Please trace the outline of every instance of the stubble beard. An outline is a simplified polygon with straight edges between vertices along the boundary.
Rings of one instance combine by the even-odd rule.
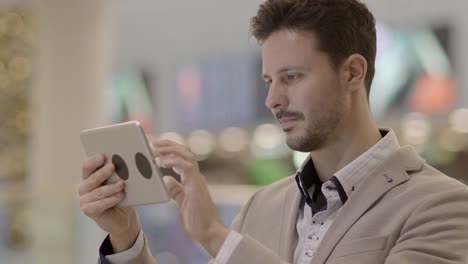
[[[302,152],[312,152],[323,148],[332,140],[337,131],[345,113],[343,101],[341,98],[337,98],[337,100],[329,107],[322,111],[321,115],[314,120],[310,120],[310,117],[315,115],[312,112],[304,121],[305,128],[300,131],[293,131],[299,127],[295,127],[289,130],[285,130],[286,134],[286,143],[291,149]]]

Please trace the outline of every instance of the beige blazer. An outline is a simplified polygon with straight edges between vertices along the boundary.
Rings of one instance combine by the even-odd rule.
[[[429,264],[433,263],[460,264],[468,263],[468,187],[457,181],[446,176],[425,163],[412,147],[407,146],[402,148],[388,159],[382,162],[382,166],[357,186],[337,215],[335,220],[323,238],[311,263],[316,264],[377,264],[381,263],[392,264]],[[296,224],[301,197],[293,177],[293,175],[264,188],[253,195],[233,222],[232,229],[241,233],[243,238],[227,264],[283,264],[292,263],[298,237],[296,229]],[[147,246],[133,263],[155,263],[149,251]]]

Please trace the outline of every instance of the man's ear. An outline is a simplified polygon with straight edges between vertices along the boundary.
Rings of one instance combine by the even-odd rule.
[[[349,57],[346,60],[342,65],[344,76],[344,81],[351,90],[351,91],[355,91],[361,87],[365,85],[365,81],[367,70],[367,62],[365,58],[361,55],[357,54],[354,54]]]

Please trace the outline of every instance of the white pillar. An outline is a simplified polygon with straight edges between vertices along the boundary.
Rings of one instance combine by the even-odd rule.
[[[32,258],[37,264],[90,263],[95,262],[95,256],[83,256],[79,215],[76,186],[81,177],[81,164],[83,156],[78,134],[82,129],[104,124],[103,91],[110,74],[110,13],[108,0],[43,0],[37,2],[37,25],[36,32],[38,47],[35,60],[35,78],[33,84],[31,101],[32,107],[32,129],[30,183],[31,192]],[[90,245],[98,243],[90,239]]]

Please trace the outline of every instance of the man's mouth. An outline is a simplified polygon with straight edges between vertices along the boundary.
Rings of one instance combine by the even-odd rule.
[[[297,117],[283,117],[279,119],[279,122],[283,130],[288,130],[292,128],[299,120],[299,118]]]
[[[304,117],[302,113],[298,112],[293,112],[281,111],[276,114],[276,116],[280,124],[284,131],[290,130],[298,121],[303,120],[304,120]]]

